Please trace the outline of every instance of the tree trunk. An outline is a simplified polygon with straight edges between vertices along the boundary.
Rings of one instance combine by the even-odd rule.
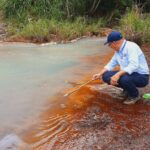
[[[67,0],[66,0],[66,4],[67,16],[68,20],[70,17],[69,5],[69,1]]]

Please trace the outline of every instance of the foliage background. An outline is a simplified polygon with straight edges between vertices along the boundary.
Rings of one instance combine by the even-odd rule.
[[[115,26],[120,26],[120,30],[124,33],[126,33],[130,36],[129,39],[137,39],[134,37],[140,37],[142,42],[147,42],[149,37],[150,38],[146,31],[149,30],[149,20],[150,6],[150,0],[0,0],[0,13],[2,14],[5,21],[8,26],[8,36],[22,36],[26,38],[33,39],[37,39],[42,42],[44,41],[48,41],[56,35],[61,39],[72,39],[76,37],[83,36],[89,32],[95,35],[101,32],[101,27],[119,28]],[[135,9],[136,6],[139,10]]]

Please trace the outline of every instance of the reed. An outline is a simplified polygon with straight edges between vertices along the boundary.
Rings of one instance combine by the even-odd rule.
[[[136,7],[133,8],[127,12],[121,20],[120,23],[120,30],[123,32],[127,39],[137,42],[139,44],[150,42],[150,16],[146,16],[143,14],[141,12],[140,8]]]
[[[35,39],[36,39],[37,42],[46,42],[54,40],[52,41],[66,40],[70,40],[86,35],[90,33],[93,34],[93,33],[100,34],[101,32],[101,28],[105,26],[105,22],[103,19],[95,20],[94,21],[88,20],[82,17],[78,17],[73,21],[63,20],[65,21],[59,21],[55,19],[38,19],[37,21],[31,20],[24,24],[13,20],[9,23],[8,30],[9,36],[21,37],[32,40]]]

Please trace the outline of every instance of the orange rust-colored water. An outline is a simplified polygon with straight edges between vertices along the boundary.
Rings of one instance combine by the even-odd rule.
[[[99,90],[99,87],[101,87],[102,82],[98,81],[95,81],[82,88],[77,92],[67,97],[63,97],[64,93],[74,90],[80,84],[72,81],[73,88],[63,91],[57,95],[50,98],[50,101],[53,101],[53,105],[41,114],[39,122],[34,123],[21,135],[24,141],[29,145],[30,149],[37,150],[44,150],[81,149],[116,149],[134,148],[136,144],[133,144],[139,141],[139,146],[136,147],[140,149],[142,145],[141,143],[141,136],[144,144],[146,144],[145,148],[148,148],[150,143],[147,138],[150,132],[150,109],[149,105],[146,105],[139,101],[136,105],[128,106],[122,104],[122,99],[117,98],[110,95],[106,92],[104,92],[108,90]],[[82,83],[90,80],[91,74],[100,69],[96,66],[87,76],[80,80]],[[101,58],[97,56],[92,57],[86,57],[82,59],[86,62],[87,61],[93,63]],[[113,54],[110,54],[103,57],[103,62],[106,63]],[[111,89],[112,87],[106,86],[106,89]],[[79,70],[75,70],[75,72],[79,72]],[[47,101],[47,106],[49,103]]]
[[[104,131],[109,125],[114,134],[115,137],[115,133],[122,133],[127,132],[133,136],[136,137],[146,132],[149,132],[150,127],[149,118],[150,120],[148,112],[150,111],[149,107],[142,104],[138,104],[134,106],[125,106],[121,103],[107,95],[95,91],[91,91],[89,87],[84,87],[77,93],[67,98],[67,102],[64,108],[62,108],[58,105],[54,106],[54,108],[45,112],[41,116],[41,122],[31,127],[29,131],[24,134],[24,141],[32,145],[32,149],[41,149],[45,150],[50,149],[63,149],[61,148],[67,149],[69,145],[69,142],[76,138],[77,138],[83,134],[88,133],[92,129],[93,131],[100,127],[99,133],[104,127]],[[55,100],[62,98],[61,96],[57,96]],[[88,144],[85,139],[83,146]],[[77,149],[78,145],[75,145],[73,147]]]

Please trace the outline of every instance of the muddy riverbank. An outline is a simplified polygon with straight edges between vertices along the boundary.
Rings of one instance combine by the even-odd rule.
[[[106,28],[101,28],[101,31],[97,32],[89,32],[85,33],[82,37],[80,36],[76,36],[78,35],[72,36],[72,38],[71,39],[66,37],[65,39],[61,39],[63,38],[58,34],[53,34],[49,35],[48,39],[47,37],[33,37],[35,36],[28,38],[30,37],[27,37],[19,35],[10,35],[10,33],[8,33],[8,29],[7,25],[0,20],[0,42],[14,42],[31,43],[39,44],[48,43],[56,44],[65,43],[71,43],[86,37],[96,37],[98,38],[107,36],[112,30],[113,29],[109,28],[105,27]]]
[[[55,103],[53,109],[48,110],[41,114],[41,120],[39,124],[35,124],[30,127],[26,133],[22,133],[23,140],[30,145],[30,148],[34,150],[71,150],[69,149],[78,150],[101,150],[114,150],[118,149],[123,150],[129,150],[133,149],[140,150],[149,150],[150,146],[150,102],[142,99],[136,104],[131,106],[127,106],[122,104],[123,98],[118,95],[122,91],[117,88],[103,84],[97,81],[90,84],[83,88],[78,92],[66,98],[62,97],[63,94],[69,91],[64,91],[53,98]],[[102,58],[98,56],[88,57],[83,60],[88,61],[95,62],[99,59],[103,59],[103,63],[106,63],[112,55],[112,52]],[[150,66],[150,59],[149,45],[144,45],[143,49],[146,55]],[[85,78],[81,80],[82,83],[90,79],[92,73],[90,73]],[[141,93],[150,92],[150,88],[147,87],[140,90]],[[70,83],[74,88],[79,84],[76,82]],[[100,69],[96,67],[90,72],[95,72]],[[62,103],[59,102],[60,98]]]

